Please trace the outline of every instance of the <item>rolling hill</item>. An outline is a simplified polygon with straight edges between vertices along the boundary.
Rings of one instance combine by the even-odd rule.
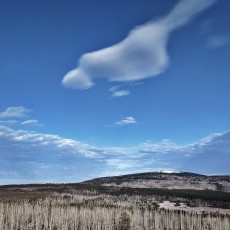
[[[100,185],[107,186],[129,187],[134,188],[150,188],[171,189],[183,189],[204,190],[208,190],[219,191],[230,192],[230,176],[211,176],[203,175],[187,172],[170,172],[160,171],[158,172],[152,172],[126,175],[109,177],[103,177],[85,181],[83,183]]]

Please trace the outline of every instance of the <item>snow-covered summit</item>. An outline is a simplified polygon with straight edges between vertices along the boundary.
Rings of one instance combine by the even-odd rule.
[[[159,170],[156,172],[163,173],[182,173],[180,171],[172,170]]]

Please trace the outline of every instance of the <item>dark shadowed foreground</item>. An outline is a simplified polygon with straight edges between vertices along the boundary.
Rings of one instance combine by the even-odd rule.
[[[214,191],[176,190],[145,188],[124,188],[112,186],[105,186],[89,184],[64,184],[57,185],[47,184],[45,185],[26,185],[4,186],[0,187],[0,229],[5,230],[18,229],[16,230],[33,229],[70,230],[74,229],[79,230],[127,230],[131,229],[140,230],[166,230],[186,230],[202,230],[206,229],[223,230],[230,230],[230,193]]]

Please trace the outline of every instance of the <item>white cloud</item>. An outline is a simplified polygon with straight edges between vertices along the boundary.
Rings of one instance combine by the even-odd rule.
[[[216,0],[181,0],[168,15],[161,19],[156,21],[151,21],[141,26],[134,28],[124,40],[112,46],[93,52],[82,55],[78,63],[78,67],[65,75],[61,83],[66,87],[77,89],[87,89],[93,86],[94,84],[93,80],[97,78],[106,78],[108,81],[119,82],[135,81],[155,76],[165,71],[169,64],[169,58],[166,49],[169,36],[172,31],[189,22],[195,15],[214,3]]]
[[[152,143],[149,141],[140,145],[139,151],[142,153],[165,154],[181,154],[185,156],[193,156],[194,154],[207,153],[209,148],[213,150],[211,151],[222,152],[223,154],[224,147],[223,149],[223,144],[228,145],[226,146],[230,147],[230,131],[227,132],[222,134],[216,133],[202,139],[197,142],[191,144],[185,145],[177,145],[171,141],[167,139],[163,140],[159,143]]]
[[[15,125],[30,126],[44,126],[37,121],[39,120],[31,119],[26,120],[22,121],[18,121],[28,117],[28,113],[32,111],[22,106],[15,106],[13,107],[9,107],[4,111],[0,113],[0,118],[2,118],[2,120],[0,120],[0,124],[5,125],[11,126]],[[14,119],[8,119],[10,118],[16,118]]]
[[[67,154],[69,153],[82,155],[89,158],[97,158],[106,155],[122,155],[128,152],[128,149],[122,148],[113,147],[103,148],[99,148],[82,143],[72,139],[63,138],[57,135],[37,133],[23,130],[15,130],[5,126],[0,126],[0,139],[4,139],[15,144],[11,144],[18,147],[28,145],[28,149],[31,146],[40,148],[44,148],[53,149],[58,152],[64,152]]]
[[[179,150],[181,148],[177,146],[169,140],[167,139],[165,139],[160,142],[161,143],[156,143],[154,144],[150,142],[149,141],[140,145],[140,152],[149,153],[158,153],[163,154],[167,153],[171,151]]]
[[[0,126],[0,152],[1,176],[2,182],[7,180],[12,182],[22,180],[30,180],[31,182],[39,180],[49,182],[53,181],[60,182],[61,179],[63,182],[82,180],[88,176],[88,168],[95,178],[100,175],[110,175],[111,171],[115,175],[139,172],[152,171],[161,168],[167,170],[172,169],[182,171],[190,171],[204,173],[221,173],[230,174],[229,168],[230,160],[229,156],[230,142],[230,131],[223,133],[211,135],[196,142],[191,144],[180,146],[166,139],[159,143],[151,143],[150,141],[136,146],[126,147],[97,147],[74,140],[61,137],[57,135],[32,132],[21,130],[15,130],[4,126]],[[68,178],[68,181],[64,181],[63,178]]]
[[[230,42],[230,37],[225,35],[216,35],[211,37],[210,37],[207,42],[206,45],[206,47],[212,49],[222,47],[228,45]]]
[[[118,157],[120,156],[105,159],[106,165],[106,171],[105,169],[102,173],[102,175],[106,176],[128,174],[144,172],[153,171],[155,163],[155,159],[148,157],[148,159],[143,157],[144,158],[141,157],[133,158],[132,155],[127,155]]]
[[[22,122],[21,121],[21,125],[30,126],[44,126],[37,121],[39,120],[27,120]]]
[[[116,159],[107,159],[106,162],[108,166],[114,167],[118,169],[129,169],[134,167],[132,166],[136,166],[136,163],[134,161],[128,160],[127,162],[127,158],[124,162],[124,159],[118,159],[114,158]]]
[[[13,125],[15,125],[19,122],[16,120],[0,120],[0,124],[12,126]]]
[[[150,141],[140,144],[140,145],[127,148],[115,147],[98,148],[90,145],[82,143],[72,139],[63,138],[57,135],[37,133],[23,130],[15,130],[5,126],[0,126],[0,140],[7,140],[14,144],[11,146],[23,146],[27,144],[29,149],[30,146],[41,148],[51,148],[58,152],[62,150],[67,153],[83,155],[90,158],[92,157],[99,158],[107,156],[122,157],[127,157],[131,159],[141,159],[148,154],[153,155],[157,153],[163,154],[165,155],[173,153],[185,154],[189,154],[192,156],[199,153],[207,153],[210,151],[215,152],[221,154],[229,154],[230,144],[230,131],[223,133],[216,133],[202,139],[197,142],[191,144],[180,146],[167,139],[162,140],[160,143],[151,143]],[[128,123],[132,121],[129,117],[121,121],[124,123]]]
[[[114,86],[109,89],[110,92],[114,92],[118,90],[120,87],[121,86]]]
[[[118,90],[120,91],[116,91],[112,93],[112,96],[115,97],[121,97],[129,95],[131,93],[127,90]]]
[[[17,106],[13,107],[9,107],[4,111],[0,113],[0,117],[3,118],[19,118],[26,117],[28,112],[30,112],[30,110],[25,108],[25,107],[20,106]]]
[[[126,90],[119,90],[120,87],[118,86],[114,86],[110,88],[109,91],[112,92],[112,97],[121,97],[126,96],[130,94],[130,91]]]
[[[130,117],[127,117],[124,119],[120,121],[116,122],[115,121],[115,125],[122,126],[133,124],[137,123],[135,119],[133,117],[129,116]]]

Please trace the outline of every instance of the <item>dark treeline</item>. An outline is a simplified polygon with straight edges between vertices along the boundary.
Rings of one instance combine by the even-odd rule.
[[[218,191],[204,190],[173,189],[167,189],[145,188],[116,187],[114,186],[104,186],[92,184],[72,183],[74,184],[42,184],[20,185],[12,185],[0,186],[0,199],[2,196],[1,194],[7,194],[16,193],[19,195],[23,196],[24,192],[30,190],[30,194],[36,193],[45,194],[45,193],[50,194],[54,192],[63,193],[68,193],[72,190],[78,191],[82,191],[86,190],[92,192],[90,191],[95,191],[99,194],[105,194],[115,196],[126,195],[133,196],[131,195],[151,196],[155,196],[159,200],[168,200],[173,201],[182,199],[187,202],[187,204],[192,206],[203,203],[206,206],[216,207],[221,208],[230,209],[230,193]]]

